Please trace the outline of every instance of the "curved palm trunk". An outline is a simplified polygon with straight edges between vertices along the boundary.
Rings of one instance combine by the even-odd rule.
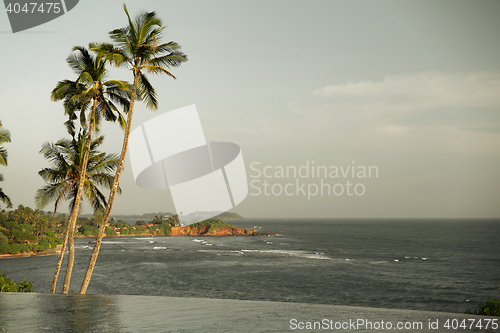
[[[127,116],[127,121],[124,136],[121,154],[112,187],[110,193],[105,213],[99,227],[99,229],[94,248],[88,266],[80,291],[80,294],[85,294],[87,290],[97,259],[107,223],[109,219],[118,187],[120,178],[122,171],[128,146],[129,134],[130,134],[134,105],[137,88],[138,79],[137,72],[134,72],[134,80],[129,109]]]
[[[81,165],[77,192],[74,205],[72,209],[68,224],[68,245],[69,249],[68,260],[63,289],[63,293],[68,293],[71,277],[74,261],[74,231],[79,210],[80,202],[83,190],[90,149],[95,115],[97,104],[97,100],[94,99],[93,107],[89,122],[89,127],[86,144],[84,158]],[[57,269],[56,272],[58,274]]]
[[[58,277],[66,249],[68,241],[69,222],[65,232],[65,235],[62,248],[58,262],[56,267],[56,271],[54,276],[53,281],[51,288],[51,293],[55,293]]]
[[[57,264],[56,269],[54,276],[53,281],[51,288],[51,293],[55,293],[58,278],[60,271],[60,270],[68,242],[68,239],[69,221],[65,231],[63,244],[59,259]],[[54,218],[56,217],[58,204],[60,197],[56,200],[53,217]]]

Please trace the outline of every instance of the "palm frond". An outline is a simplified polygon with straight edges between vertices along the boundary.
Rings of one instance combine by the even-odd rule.
[[[172,42],[162,44],[157,46],[155,50],[157,55],[158,54],[167,53],[171,53],[177,51],[181,49],[181,46],[177,43],[173,41],[170,41]]]
[[[10,198],[3,192],[2,188],[0,188],[0,199],[5,205],[6,203],[7,208],[12,208],[13,206]]]
[[[182,52],[180,51],[176,51],[166,55],[162,56],[153,58],[146,62],[147,65],[151,66],[166,67],[166,68],[177,67],[188,60],[186,55]]]
[[[72,184],[67,181],[49,184],[37,190],[35,198],[35,203],[38,209],[43,209],[50,202],[56,200],[56,208],[58,203],[61,199],[64,200],[68,195],[68,190]]]
[[[0,165],[7,166],[7,159],[8,155],[7,151],[4,147],[0,147]]]
[[[143,102],[145,103],[148,108],[155,110],[157,109],[158,105],[156,94],[155,90],[147,78],[145,74],[139,72],[138,77],[138,86],[137,88],[138,94]]]
[[[151,37],[157,35],[161,29],[162,22],[155,12],[145,12],[138,15],[136,19],[136,26],[139,30],[138,32],[137,41],[141,44],[149,44],[153,42]],[[160,29],[155,29],[156,26]]]
[[[118,67],[126,66],[128,64],[132,64],[129,59],[130,59],[130,55],[124,50],[115,47],[111,44],[107,43],[90,43],[89,46],[90,49],[98,54],[105,59],[105,60]]]
[[[10,131],[9,131],[5,129],[0,129],[0,144],[7,143],[7,142],[11,142],[11,136]],[[1,128],[1,124],[0,126]]]
[[[35,201],[40,207],[45,206],[50,202],[55,201],[55,209],[57,209],[59,203],[64,200],[70,200],[69,205],[71,209],[75,203],[75,197],[80,174],[80,166],[83,160],[87,138],[87,132],[81,130],[73,140],[63,139],[55,143],[44,143],[40,151],[51,164],[51,168],[45,168],[39,171],[39,175],[47,182],[47,185],[38,190],[35,197]],[[114,179],[114,173],[118,164],[118,156],[115,154],[108,154],[98,151],[98,147],[103,143],[104,138],[102,135],[91,142],[87,167],[86,177],[84,181],[84,191],[81,198],[92,198],[88,201],[93,201],[93,194],[98,186],[104,186],[109,189]]]

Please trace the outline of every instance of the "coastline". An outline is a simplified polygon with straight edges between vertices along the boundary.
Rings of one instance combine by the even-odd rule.
[[[28,252],[12,254],[0,254],[0,259],[9,258],[25,257],[40,256],[53,255],[58,254],[60,253],[62,249],[62,245],[58,245],[54,248],[43,251],[37,252],[36,253],[32,251]]]
[[[172,234],[168,235],[152,234],[148,233],[136,234],[120,235],[108,236],[104,235],[103,238],[135,237],[148,236],[146,237],[167,236],[179,237],[188,236],[201,236],[218,237],[241,236],[275,236],[276,234],[261,233],[256,231],[253,229],[248,229],[233,227],[222,227],[218,228],[212,232],[209,231],[209,227],[191,228],[187,225],[182,227],[172,227]],[[9,258],[40,256],[59,254],[62,248],[62,245],[57,245],[56,248],[46,250],[35,253],[31,251],[22,253],[10,254],[0,254],[0,259]],[[73,238],[96,238],[96,236],[90,235],[88,236],[76,236]],[[88,242],[93,244],[95,242]]]
[[[150,237],[159,236],[206,236],[216,237],[237,236],[276,236],[276,234],[270,233],[263,233],[256,231],[253,229],[249,229],[234,227],[227,227],[229,226],[220,227],[212,231],[211,231],[209,226],[197,227],[184,226],[180,227],[172,227],[171,229],[172,231],[170,235],[157,234],[145,233],[138,234],[118,235],[108,236],[106,235],[102,236],[107,238],[122,237],[133,237],[146,236]],[[88,236],[75,236],[75,238],[96,238],[96,236],[90,235]]]

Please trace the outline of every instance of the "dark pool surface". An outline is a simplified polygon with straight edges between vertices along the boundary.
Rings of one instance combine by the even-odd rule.
[[[170,297],[145,296],[77,295],[22,293],[0,293],[0,332],[18,333],[41,332],[205,332],[273,332],[296,331],[306,332],[319,331],[340,331],[336,327],[356,325],[355,332],[392,332],[396,331],[433,332],[451,332],[444,325],[449,321],[461,322],[481,319],[485,323],[486,317],[451,313],[328,305],[293,303]],[[316,322],[323,324],[323,330],[298,329],[308,324]],[[467,332],[498,332],[498,329],[486,329],[468,328]],[[429,329],[429,322],[438,324],[438,329]],[[403,327],[416,327],[406,330],[397,330],[398,323]],[[390,322],[391,330],[387,327]]]

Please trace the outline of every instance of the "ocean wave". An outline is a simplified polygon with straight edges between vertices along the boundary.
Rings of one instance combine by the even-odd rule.
[[[127,244],[134,243],[136,242],[124,241],[102,241],[102,244],[112,244],[110,245],[119,244]]]
[[[266,254],[275,255],[288,256],[307,259],[328,260],[332,260],[332,258],[326,257],[325,253],[317,252],[310,252],[298,250],[255,250],[243,249],[238,251],[236,250],[229,251],[211,250],[198,250],[198,252],[207,253],[212,253],[220,255],[236,255],[238,256],[250,254]]]
[[[266,253],[282,255],[286,255],[295,257],[311,259],[329,260],[332,259],[324,255],[324,253],[314,252],[310,252],[298,250],[240,250],[243,252],[251,252]]]
[[[201,244],[202,245],[212,246],[213,244],[206,241],[207,240],[193,239],[193,241]]]

